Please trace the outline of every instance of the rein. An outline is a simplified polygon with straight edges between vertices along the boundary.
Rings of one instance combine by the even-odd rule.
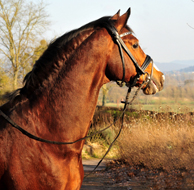
[[[143,82],[141,86],[140,86],[135,94],[135,95],[130,103],[128,103],[128,98],[131,91],[131,88],[129,88],[126,96],[126,100],[123,102],[121,103],[125,103],[125,105],[122,113],[117,120],[116,120],[111,124],[103,129],[93,133],[91,135],[87,136],[86,136],[75,141],[69,142],[63,142],[47,140],[36,136],[30,133],[24,129],[22,128],[18,125],[12,120],[2,111],[0,109],[0,115],[4,117],[4,119],[10,123],[12,127],[14,127],[15,128],[28,137],[37,141],[43,142],[46,143],[60,145],[64,145],[73,144],[86,139],[90,138],[95,135],[100,133],[106,130],[116,123],[120,118],[122,118],[126,110],[128,104],[131,104],[133,100],[134,100],[137,95],[137,94],[143,85],[144,84]]]
[[[135,78],[132,83],[128,83],[126,84],[129,88],[126,98],[124,109],[119,119],[123,116],[126,110],[128,102],[128,97],[132,87],[134,87],[137,81],[140,77],[140,75],[145,74],[147,73],[148,74],[147,81],[144,81],[138,90],[142,88],[145,83],[149,83],[151,80],[153,69],[153,63],[152,66],[152,70],[150,76],[146,71],[145,73],[145,70],[152,61],[151,57],[147,55],[145,60],[142,66],[140,67],[135,59],[121,38],[122,37],[131,34],[131,32],[126,32],[120,35],[118,33],[114,25],[109,22],[107,22],[106,25],[104,25],[106,28],[110,33],[114,41],[118,44],[119,50],[121,57],[123,68],[123,77],[120,85],[121,87],[124,82],[125,76],[125,65],[123,53],[122,49],[124,49],[133,62],[135,66],[137,71],[137,76],[136,74]],[[6,120],[15,128],[21,132],[28,137],[37,141],[53,144],[62,145],[73,144],[91,137],[111,127],[117,120],[114,122],[109,126],[101,130],[96,132],[89,136],[86,136],[75,141],[69,142],[64,142],[52,141],[44,139],[43,139],[32,134],[22,128],[13,121],[5,114],[0,110],[0,116],[1,114],[4,118]]]
[[[113,141],[111,143],[108,149],[104,155],[92,171],[88,174],[84,176],[84,179],[88,177],[90,175],[97,169],[100,164],[104,159],[109,152],[113,145],[120,135],[121,132],[123,127],[125,113],[129,105],[131,105],[137,96],[140,90],[147,81],[144,81],[139,88],[138,88],[130,102],[129,101],[129,97],[131,90],[131,89],[129,86],[125,100],[120,103],[124,103],[124,106],[122,114],[121,114],[117,120],[116,120],[111,124],[103,129],[96,132],[88,136],[86,136],[75,141],[69,142],[64,142],[52,141],[44,139],[43,139],[32,134],[22,128],[13,121],[4,113],[0,110],[0,115],[2,115],[6,121],[7,120],[11,125],[11,126],[15,128],[21,132],[28,137],[37,141],[53,144],[62,145],[73,144],[80,141],[84,140],[102,132],[106,130],[116,123],[121,117],[121,126],[117,135]]]
[[[111,143],[108,149],[104,155],[92,171],[88,174],[84,176],[84,179],[88,177],[90,175],[97,169],[100,164],[104,159],[109,152],[113,145],[120,135],[121,132],[123,128],[124,120],[125,113],[129,105],[131,105],[133,101],[134,101],[138,94],[140,90],[147,81],[144,81],[139,88],[138,88],[130,102],[129,101],[129,97],[131,90],[131,88],[128,88],[127,94],[125,100],[126,101],[121,101],[121,103],[124,103],[124,106],[122,114],[121,114],[117,120],[112,123],[109,127],[116,123],[121,117],[121,122],[122,120],[121,125],[119,131],[115,138]]]
[[[111,124],[103,129],[93,133],[91,135],[87,136],[86,136],[75,141],[69,142],[63,142],[47,140],[36,136],[30,133],[24,129],[22,128],[18,125],[12,120],[3,112],[0,109],[0,115],[4,117],[4,119],[10,123],[12,127],[16,128],[18,130],[26,136],[34,140],[46,143],[60,145],[64,145],[73,144],[91,137],[102,132],[106,130],[116,123],[122,116],[125,112],[127,110],[123,110],[123,112],[120,117]]]
[[[112,146],[119,136],[122,130],[124,121],[124,115],[127,109],[128,105],[132,103],[136,97],[139,91],[143,86],[146,82],[147,84],[152,81],[151,80],[152,75],[153,71],[153,62],[152,65],[152,69],[150,74],[146,72],[145,71],[145,70],[152,61],[151,57],[148,54],[142,66],[140,67],[135,59],[121,38],[122,37],[131,34],[131,32],[126,32],[120,35],[118,33],[115,27],[109,22],[107,23],[106,23],[105,27],[111,35],[113,39],[118,46],[122,62],[123,70],[123,75],[122,80],[119,86],[123,86],[123,85],[125,78],[125,65],[123,53],[123,48],[124,50],[130,58],[134,64],[136,68],[137,75],[134,78],[132,82],[126,83],[126,86],[129,86],[125,102],[121,102],[124,103],[124,108],[122,113],[119,118],[110,125],[107,127],[88,136],[86,136],[75,141],[69,142],[64,142],[52,141],[44,139],[43,139],[32,134],[22,128],[13,121],[4,113],[0,110],[0,115],[4,117],[4,119],[10,123],[12,127],[16,128],[18,130],[22,133],[30,138],[35,140],[38,141],[52,144],[63,145],[73,144],[91,137],[102,132],[103,131],[109,128],[113,125],[121,118],[122,122],[121,126],[117,135],[113,141],[110,145],[109,148],[103,157],[100,161],[96,166],[92,172],[97,168],[108,153]],[[147,74],[147,79],[143,81],[143,82],[138,89],[135,94],[131,101],[129,103],[129,95],[131,91],[131,88],[135,86],[141,75],[145,75],[143,74]]]

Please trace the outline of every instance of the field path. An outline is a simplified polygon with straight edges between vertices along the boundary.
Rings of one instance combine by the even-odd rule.
[[[128,183],[127,185],[121,184],[115,184],[111,182],[114,179],[110,179],[110,176],[106,175],[106,173],[102,171],[106,168],[106,161],[105,159],[97,169],[97,172],[95,172],[90,175],[86,178],[84,179],[82,185],[81,190],[143,190],[143,189],[145,190],[145,188],[143,188],[138,184],[132,181],[130,182],[130,186]],[[96,165],[98,164],[99,160],[100,159],[92,159],[88,160],[83,160],[83,163],[85,175],[86,175],[93,170]]]
[[[181,169],[173,169],[168,171],[160,169],[149,169],[142,166],[131,166],[117,160],[114,160],[107,162],[108,169],[104,170],[106,165],[106,161],[104,161],[98,171],[93,173],[89,177],[84,179],[83,184],[81,190],[125,190],[148,190],[152,189],[155,190],[159,189],[184,190],[189,190],[194,189],[194,170],[187,170],[183,168]],[[93,169],[98,162],[98,160],[88,160],[83,162],[86,174]]]
[[[101,159],[97,159],[93,158],[94,159],[83,159],[83,163],[84,171],[87,172],[92,171],[98,163],[100,160]],[[103,170],[106,168],[106,164],[107,160],[103,160],[96,170],[96,171]]]

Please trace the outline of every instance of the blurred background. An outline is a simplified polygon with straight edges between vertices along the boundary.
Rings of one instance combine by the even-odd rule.
[[[141,109],[154,109],[158,110],[161,106],[170,106],[174,111],[178,111],[182,105],[193,112],[194,96],[193,84],[194,80],[194,45],[193,41],[194,37],[194,1],[190,0],[167,0],[159,1],[149,0],[145,1],[141,0],[122,0],[118,1],[114,0],[102,0],[94,1],[84,0],[80,1],[76,0],[72,1],[57,0],[53,1],[49,0],[45,1],[37,0],[0,0],[0,94],[2,98],[5,93],[8,93],[17,88],[22,86],[22,82],[25,75],[31,70],[33,65],[51,41],[63,34],[79,27],[89,22],[104,16],[112,16],[120,9],[123,15],[131,6],[131,15],[128,24],[134,31],[136,36],[139,40],[141,46],[145,53],[150,55],[159,69],[165,73],[166,79],[164,90],[160,93],[153,96],[145,96],[141,94],[133,105]],[[119,107],[121,101],[125,96],[126,88],[120,88],[114,83],[110,83],[102,87],[99,97],[98,105],[114,106]]]

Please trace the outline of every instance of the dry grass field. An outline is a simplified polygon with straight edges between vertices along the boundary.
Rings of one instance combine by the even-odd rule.
[[[119,143],[121,158],[125,159],[130,165],[142,165],[148,168],[154,169],[161,168],[167,170],[178,169],[182,168],[189,169],[194,169],[194,118],[193,113],[178,114],[172,113],[153,113],[148,112],[148,113],[139,118],[133,118],[125,124],[125,128],[122,133],[121,137],[118,139]]]
[[[184,113],[166,112],[140,111],[133,110],[129,110],[126,114],[125,119],[124,128],[117,142],[117,146],[119,154],[117,157],[126,161],[131,165],[141,165],[151,169],[163,169],[167,170],[184,168],[187,169],[194,169],[194,117],[193,112]],[[97,111],[94,117],[93,128],[101,128],[98,126],[104,126],[109,124],[120,115],[120,111],[113,108],[111,109],[106,109],[103,111],[101,110]],[[104,137],[103,134],[97,137],[96,141],[102,137],[104,138],[108,138],[109,142],[113,139],[120,125],[119,121],[114,127],[114,133],[107,133],[108,137]]]
[[[135,188],[136,189],[150,189],[154,190],[169,189],[169,190],[176,189],[187,190],[194,189],[194,112],[187,112],[185,107],[184,113],[167,112],[143,111],[131,110],[127,111],[125,118],[124,128],[114,147],[117,151],[113,150],[116,154],[116,159],[108,164],[106,172],[101,175],[108,175],[111,183],[115,184],[119,184],[122,186],[127,185]],[[118,117],[121,112],[117,109],[113,108],[103,109],[97,109],[92,128],[100,129],[100,126],[106,126]],[[109,133],[109,139],[114,139],[115,133],[117,133],[120,123],[119,122],[113,127],[114,133]],[[102,142],[103,135],[98,135],[94,142]],[[92,142],[95,139],[91,139]]]

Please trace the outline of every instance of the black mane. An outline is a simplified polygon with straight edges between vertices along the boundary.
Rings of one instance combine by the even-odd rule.
[[[50,44],[43,54],[42,55],[36,62],[33,67],[33,68],[25,77],[23,81],[24,85],[24,87],[15,91],[15,93],[13,93],[12,99],[18,95],[22,94],[27,96],[31,95],[34,91],[40,87],[44,87],[49,81],[49,77],[52,71],[57,72],[57,70],[60,70],[61,66],[59,63],[63,62],[63,66],[64,65],[68,58],[68,56],[64,56],[64,49],[71,49],[70,45],[71,45],[69,42],[83,32],[96,29],[102,27],[103,27],[108,23],[113,22],[115,21],[110,20],[110,17],[106,16],[108,17],[103,17],[99,19],[89,23],[79,28],[66,33],[52,42]],[[126,26],[128,30],[132,31],[130,27]],[[71,51],[74,51],[73,47]],[[72,52],[68,52],[69,55]]]

